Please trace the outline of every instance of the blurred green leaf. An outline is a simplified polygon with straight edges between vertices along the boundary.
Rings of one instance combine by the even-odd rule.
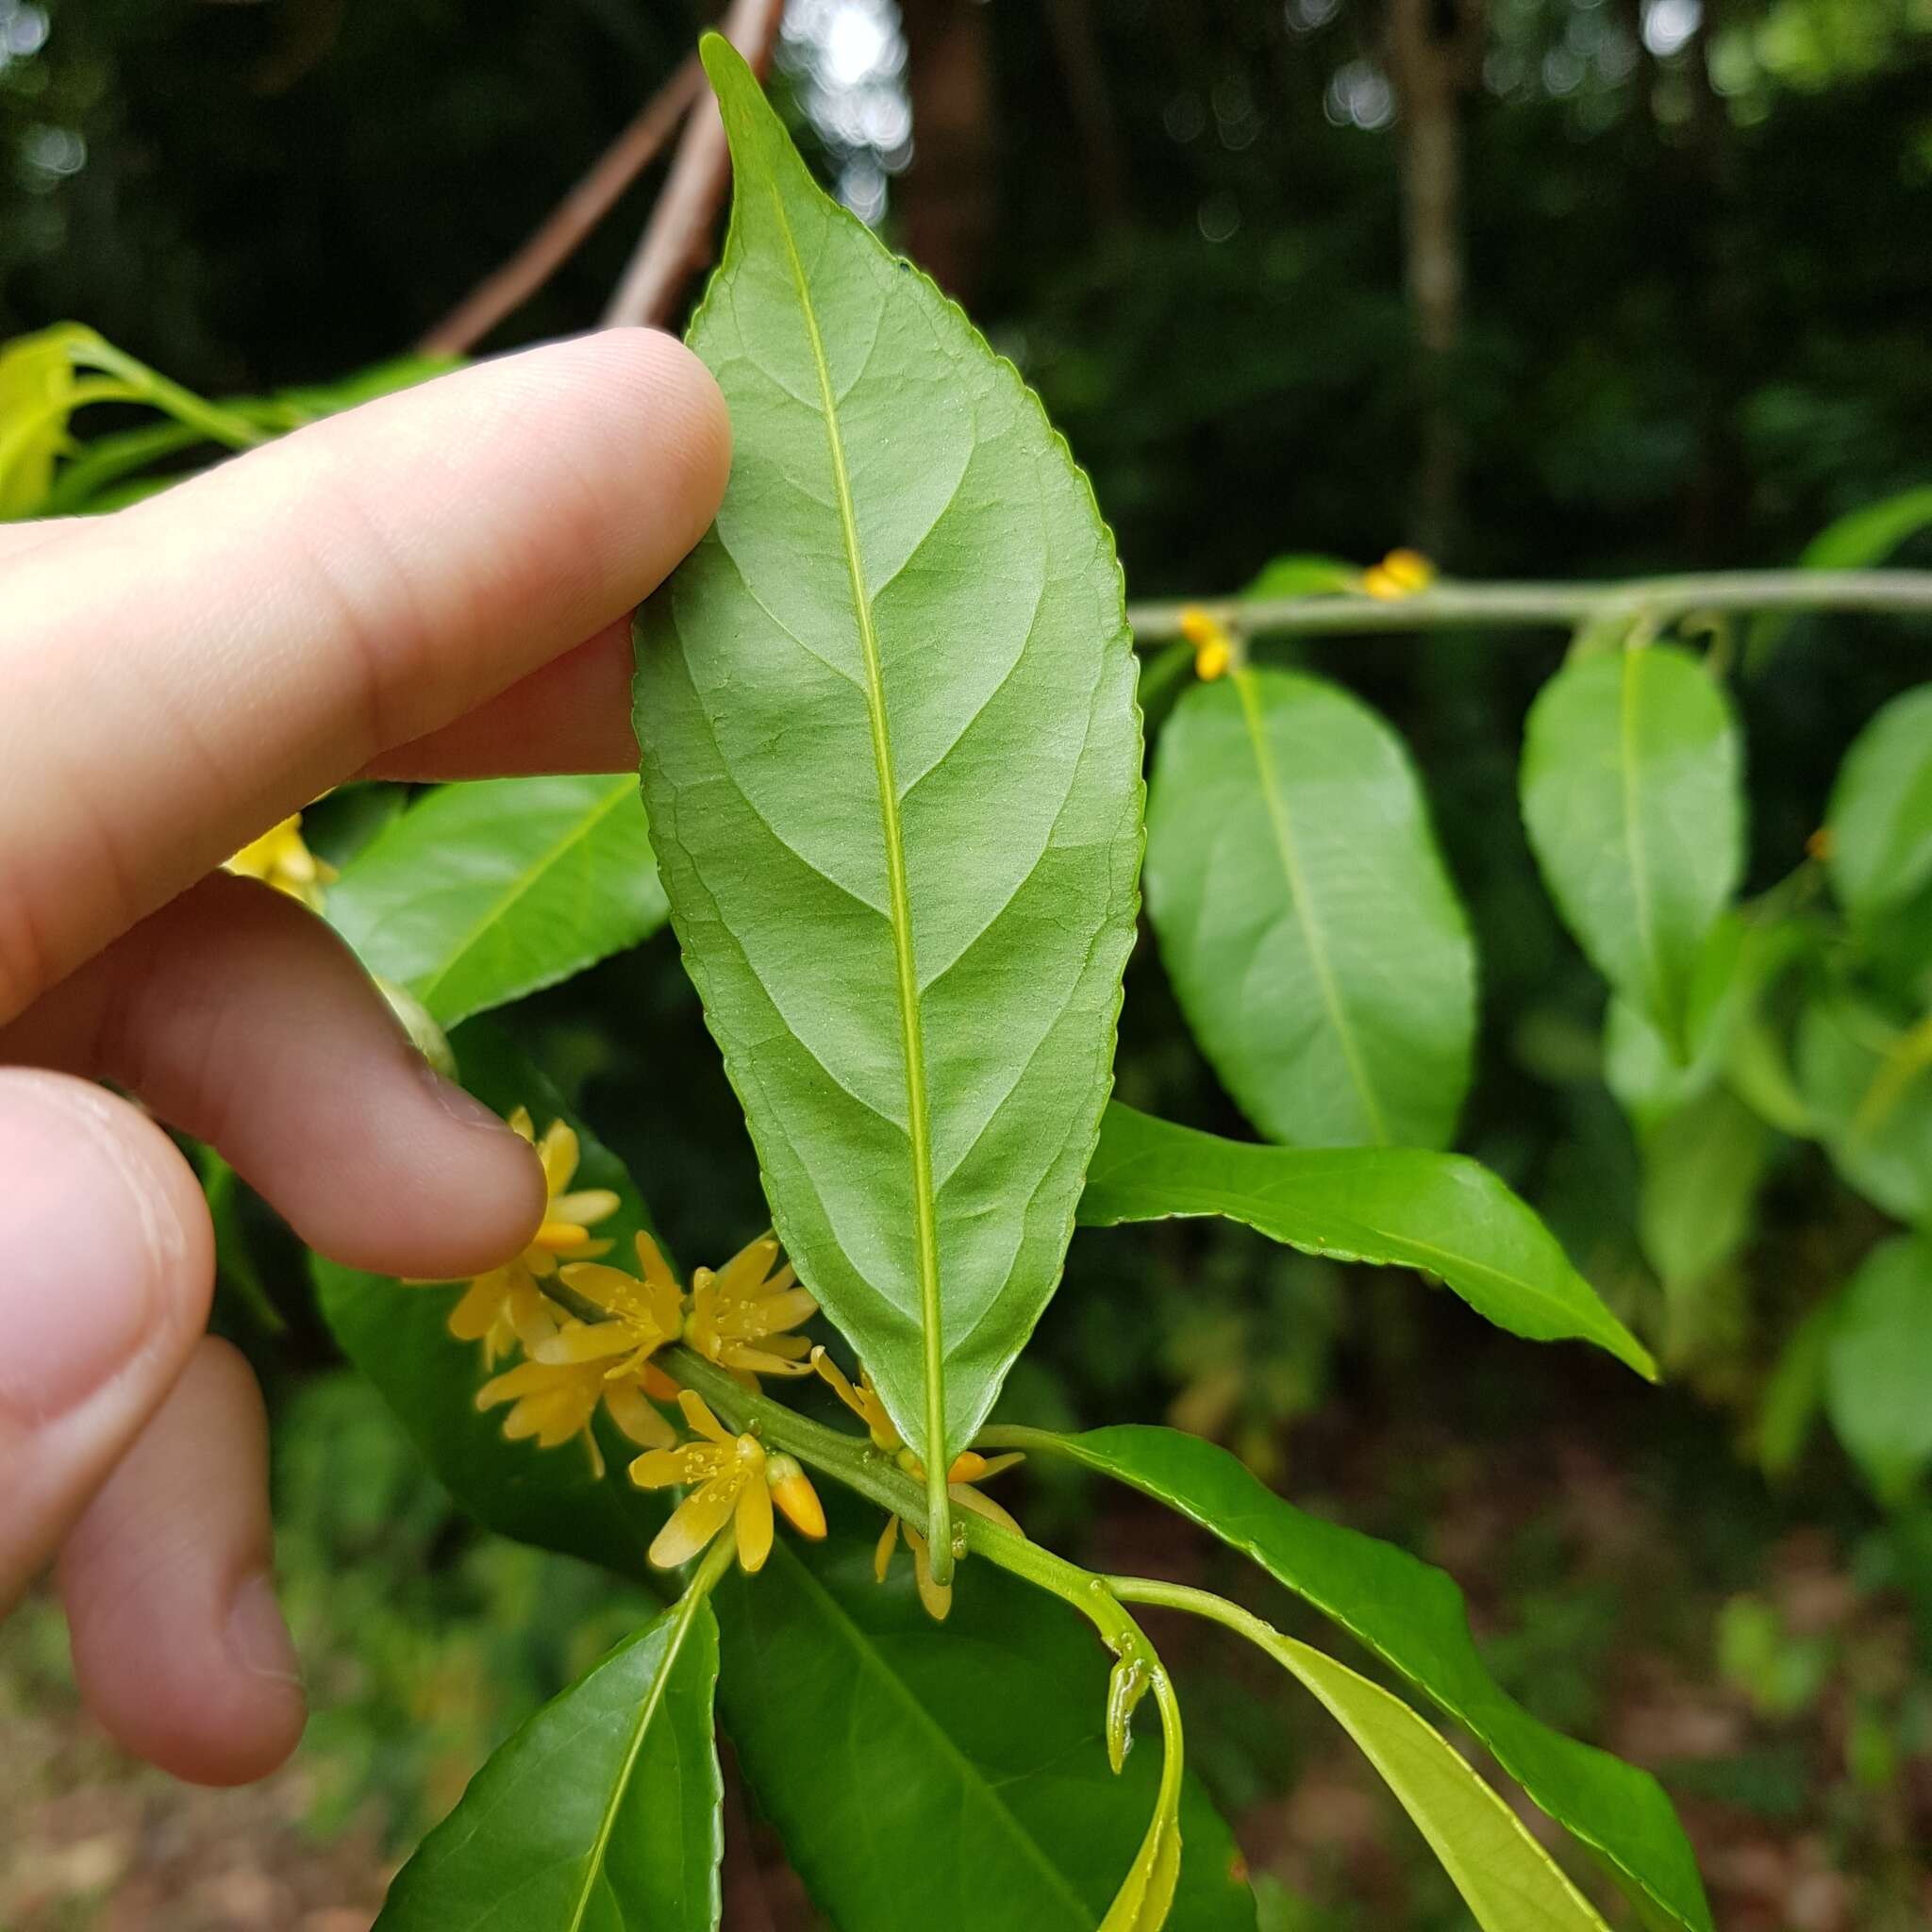
[[[1867,1257],[1846,1287],[1831,1328],[1826,1354],[1824,1400],[1834,1429],[1884,1502],[1905,1502],[1932,1459],[1932,1237],[1912,1234],[1889,1240]]]
[[[1469,1081],[1475,1019],[1474,956],[1465,915],[1437,849],[1421,791],[1404,745],[1382,720],[1340,689],[1292,673],[1240,670],[1225,680],[1195,686],[1178,703],[1158,743],[1148,810],[1146,898],[1166,967],[1192,1033],[1229,1092],[1268,1139],[1303,1145],[1441,1145],[1450,1141]]]
[[[1892,552],[1922,530],[1932,526],[1932,486],[1919,486],[1851,511],[1826,527],[1807,544],[1799,558],[1800,567],[1824,570],[1865,569],[1880,563]],[[1793,620],[1789,612],[1768,611],[1755,619],[1746,645],[1745,669],[1752,675],[1761,671],[1791,627]]]
[[[724,1641],[721,1698],[731,1741],[796,1871],[841,1932],[1091,1932],[1130,1867],[1153,1807],[1161,1766],[1158,1736],[1144,1738],[1118,1777],[1109,1772],[1103,1727],[1108,1659],[1067,1607],[984,1562],[961,1566],[947,1624],[932,1624],[917,1601],[904,1555],[884,1587],[874,1583],[869,1537],[836,1530],[827,1544],[806,1549],[782,1538],[763,1573],[725,1578],[714,1598]],[[1229,1831],[1191,1779],[1181,1796],[1184,1855],[1170,1932],[1253,1932],[1254,1907]]]
[[[1797,1039],[1797,1068],[1802,1090],[1836,1167],[1849,1183],[1887,1211],[1908,1223],[1932,1223],[1932,1022],[1903,1028],[1880,1007],[1851,994],[1841,993],[1814,1000],[1801,1018]]]
[[[690,335],[730,403],[735,435],[731,481],[715,527],[639,616],[636,720],[655,837],[685,955],[756,1142],[777,1229],[799,1274],[861,1352],[901,1432],[935,1471],[967,1442],[1056,1286],[1109,1079],[1121,974],[1133,937],[1141,792],[1139,724],[1119,569],[1089,489],[1029,392],[936,289],[817,188],[740,57],[713,36],[703,44],[732,146],[737,191],[723,264]]]
[[[441,786],[381,830],[349,865],[325,897],[325,914],[372,973],[408,988],[444,1027],[557,982],[645,938],[661,924],[667,909],[635,780],[626,774],[510,778]]]
[[[1423,1832],[1484,1932],[1606,1932],[1605,1923],[1497,1794],[1439,1733],[1392,1693],[1309,1646],[1278,1634],[1267,1647],[1344,1727]]]
[[[1807,1132],[1806,1109],[1764,1019],[1767,997],[1790,967],[1814,944],[1810,927],[1798,920],[1730,912],[1717,922],[1698,958],[1687,1006],[1688,1060],[1675,1059],[1660,1032],[1638,1007],[1613,993],[1605,1016],[1604,1077],[1641,1138],[1708,1091],[1722,1074],[1770,1123],[1787,1132]]]
[[[1081,1225],[1108,1225],[1181,1216],[1224,1215],[1304,1252],[1335,1259],[1410,1267],[1440,1277],[1481,1315],[1512,1333],[1535,1340],[1580,1339],[1595,1343],[1648,1377],[1656,1374],[1653,1359],[1574,1268],[1537,1215],[1488,1170],[1465,1157],[1415,1150],[1285,1149],[1241,1143],[1164,1122],[1116,1103],[1109,1106],[1078,1211]]]
[[[375,1383],[427,1461],[458,1504],[478,1521],[502,1534],[662,1585],[644,1561],[644,1551],[666,1513],[662,1502],[624,1483],[595,1478],[582,1444],[574,1441],[549,1451],[504,1439],[502,1411],[478,1412],[475,1395],[491,1374],[481,1345],[453,1339],[445,1324],[465,1285],[407,1284],[311,1257],[322,1313],[347,1356]],[[501,1114],[527,1105],[540,1134],[552,1119],[568,1119],[580,1139],[579,1186],[610,1189],[621,1197],[618,1211],[597,1227],[627,1254],[629,1234],[649,1226],[648,1215],[628,1174],[499,1031],[488,1023],[460,1028],[454,1041],[466,1085]],[[620,1469],[636,1451],[600,1414],[597,1424],[607,1462]]]
[[[1567,925],[1604,977],[1657,1026],[1678,1060],[1687,1058],[1690,999],[1700,955],[1739,880],[1744,858],[1740,736],[1727,699],[1694,657],[1673,647],[1657,645],[1570,664],[1544,686],[1527,719],[1521,779],[1524,820],[1547,886]]]
[[[1853,920],[1860,921],[1908,900],[1932,879],[1932,683],[1909,691],[1884,707],[1854,741],[1842,761],[1827,809],[1828,866],[1834,889]],[[1932,522],[1932,491],[1927,491],[1927,520]]]
[[[1641,1163],[1639,1231],[1645,1257],[1656,1270],[1679,1321],[1689,1315],[1684,1307],[1703,1282],[1740,1250],[1753,1230],[1757,1197],[1768,1168],[1774,1139],[1760,1118],[1722,1084],[1709,1089],[1643,1133],[1640,1145]]]
[[[1360,568],[1341,558],[1309,553],[1286,554],[1269,560],[1239,594],[1247,600],[1279,599],[1358,590],[1362,575]]]
[[[1827,1349],[1840,1309],[1840,1297],[1833,1295],[1811,1308],[1784,1344],[1761,1391],[1754,1431],[1754,1444],[1759,1466],[1772,1477],[1782,1477],[1796,1464],[1823,1403]]]
[[[0,345],[0,521],[34,516],[45,508],[58,458],[68,446],[68,418],[76,402],[77,378],[73,346],[92,334],[73,325],[61,325]]]
[[[1236,1457],[1213,1444],[1170,1429],[1127,1424],[1059,1438],[1030,1431],[1007,1432],[1029,1447],[1064,1455],[1158,1499],[1251,1557],[1272,1575],[1344,1628],[1474,1734],[1540,1807],[1604,1857],[1631,1889],[1687,1932],[1710,1932],[1711,1923],[1692,1853],[1666,1796],[1651,1775],[1543,1726],[1498,1686],[1474,1648],[1460,1591],[1451,1578],[1397,1548],[1303,1512],[1268,1490]]]
[[[721,1918],[722,1784],[713,1735],[712,1701],[719,1665],[716,1621],[703,1597],[692,1592],[671,1607],[527,1721],[481,1768],[450,1815],[425,1838],[392,1883],[375,1932],[713,1932]]]

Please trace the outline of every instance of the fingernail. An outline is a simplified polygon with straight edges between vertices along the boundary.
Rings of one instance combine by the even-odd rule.
[[[155,1315],[158,1276],[183,1236],[167,1203],[154,1199],[145,1176],[130,1171],[130,1158],[89,1092],[33,1082],[0,1095],[0,1172],[8,1180],[0,1198],[0,1319],[8,1342],[0,1357],[0,1402],[22,1417],[43,1421],[69,1411],[100,1388],[140,1352]]]
[[[272,1578],[266,1571],[257,1571],[243,1580],[234,1593],[225,1628],[225,1641],[230,1656],[242,1669],[252,1674],[303,1688],[299,1660],[277,1601]]]

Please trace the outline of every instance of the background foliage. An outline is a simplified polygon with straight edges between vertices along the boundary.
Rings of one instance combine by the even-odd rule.
[[[797,121],[856,200],[884,194],[883,228],[952,287],[1037,387],[1092,477],[1138,595],[1234,589],[1285,550],[1369,558],[1417,538],[1460,573],[1544,576],[1789,561],[1838,513],[1926,481],[1932,436],[1932,19],[1919,0],[1507,0],[1436,10],[1468,36],[1453,102],[1463,142],[1462,298],[1449,335],[1406,279],[1406,140],[1423,116],[1390,41],[1397,8],[1338,0],[956,5],[916,0],[866,72],[878,111],[841,121],[832,7],[798,7],[787,68]],[[1605,1085],[1602,984],[1556,921],[1515,810],[1524,717],[1563,641],[1515,633],[1312,643],[1293,655],[1374,703],[1407,741],[1482,962],[1473,1085],[1457,1141],[1534,1200],[1612,1305],[1658,1338],[1673,1273],[1705,1283],[1670,1386],[1648,1393],[1610,1362],[1492,1337],[1456,1303],[1198,1224],[1082,1238],[1011,1405],[1041,1422],[1162,1414],[1229,1441],[1274,1481],[1482,1581],[1478,1624],[1530,1708],[1665,1770],[1704,1853],[1721,1924],[1879,1927],[1918,1924],[1932,1822],[1932,1521],[1909,1481],[1871,1484],[1823,1437],[1775,1454],[1780,1394],[1800,1413],[1807,1363],[1784,1346],[1886,1230],[1812,1148],[1779,1141],[1728,1257],[1684,1256],[1644,1174],[1673,1170]],[[690,44],[698,13],[656,0],[0,3],[0,337],[71,314],[205,393],[284,389],[396,355],[533,225]],[[322,1694],[294,1810],[325,1836],[358,1822],[370,1860],[443,1810],[479,1753],[635,1617],[571,1567],[475,1542],[345,1383],[289,1268],[268,1271],[284,1334],[231,1311],[278,1406],[284,1552]],[[741,1126],[666,937],[521,1008],[513,1024],[641,1176],[675,1251],[723,1257],[763,1215]],[[1195,1698],[1195,1759],[1240,1823],[1280,1926],[1458,1923],[1398,1817],[1339,1766],[1317,1716],[1259,1728],[1237,1667],[1213,1652],[1224,1695]],[[1925,627],[1840,616],[1790,625],[1763,675],[1737,681],[1749,792],[1743,890],[1763,891],[1800,863],[1847,744],[1884,701],[1928,675]],[[79,1924],[143,1857],[72,1859],[112,1778],[60,1731],[58,1672],[31,1623],[7,1632],[8,1688],[57,1741],[27,1762],[20,1847],[0,1857],[0,1918]],[[1240,1121],[1186,1040],[1158,953],[1143,942],[1129,972],[1120,1091],[1166,1116],[1237,1134]],[[580,325],[602,305],[650,185],[503,334],[505,342]],[[806,1924],[767,1847],[747,1876],[774,1925]],[[1153,1520],[1115,1503],[1087,1534],[1098,1552],[1143,1547]],[[1074,1522],[1074,1493],[1041,1472],[1026,1517],[1041,1535]],[[1855,1375],[1857,1324],[1819,1340],[1812,1380]],[[1860,1311],[1883,1304],[1891,1270],[1874,1259],[1854,1289]],[[155,1924],[275,1924],[203,1904]],[[361,836],[324,808],[318,841]]]

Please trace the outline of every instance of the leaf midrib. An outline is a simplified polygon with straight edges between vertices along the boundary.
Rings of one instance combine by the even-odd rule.
[[[1003,1797],[1000,1790],[916,1694],[903,1677],[887,1663],[869,1636],[808,1565],[786,1553],[808,1591],[821,1599],[829,1618],[861,1659],[869,1662],[894,1697],[937,1741],[936,1757],[954,1760],[965,1784],[979,1786],[992,1808],[1008,1825],[1050,1887],[1072,1906],[1077,1918],[1085,1924],[1090,1910],[1068,1878]]]
[[[1640,955],[1656,1001],[1659,1018],[1663,1018],[1666,991],[1662,962],[1657,953],[1646,853],[1641,828],[1638,774],[1639,666],[1646,652],[1641,648],[1624,649],[1621,684],[1619,756],[1625,855],[1631,874],[1634,916]]]
[[[670,1635],[660,1667],[640,1708],[619,1773],[615,1779],[590,1852],[583,1882],[569,1923],[568,1932],[581,1932],[588,1907],[603,1868],[619,1809],[628,1790],[642,1745],[663,1699],[698,1608],[707,1601],[701,1592],[689,1590],[673,1612]]]
[[[613,779],[611,793],[589,812],[575,821],[562,836],[516,874],[507,890],[491,903],[447,953],[443,963],[429,978],[417,980],[412,990],[426,1006],[488,931],[499,922],[573,846],[591,834],[633,791],[635,781],[627,775]]]
[[[1368,1075],[1328,956],[1326,935],[1318,918],[1265,733],[1251,671],[1241,667],[1232,674],[1293,909],[1302,931],[1320,994],[1377,1145],[1389,1145],[1390,1138],[1382,1110]]]
[[[925,1400],[925,1458],[929,1468],[928,1495],[933,1514],[928,1525],[936,1554],[946,1546],[944,1360],[928,1098],[924,1059],[923,1028],[899,806],[872,601],[867,591],[850,481],[838,418],[838,402],[808,280],[776,179],[767,184],[810,345],[819,385],[846,562],[865,671],[867,701],[888,876],[897,1000],[906,1077]],[[951,1568],[944,1559],[935,1565],[936,1575]]]

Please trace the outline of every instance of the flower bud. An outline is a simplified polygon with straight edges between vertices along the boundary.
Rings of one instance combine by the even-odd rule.
[[[774,1503],[794,1529],[810,1540],[823,1540],[826,1534],[826,1521],[820,1498],[796,1458],[783,1453],[767,1455],[764,1474]]]

